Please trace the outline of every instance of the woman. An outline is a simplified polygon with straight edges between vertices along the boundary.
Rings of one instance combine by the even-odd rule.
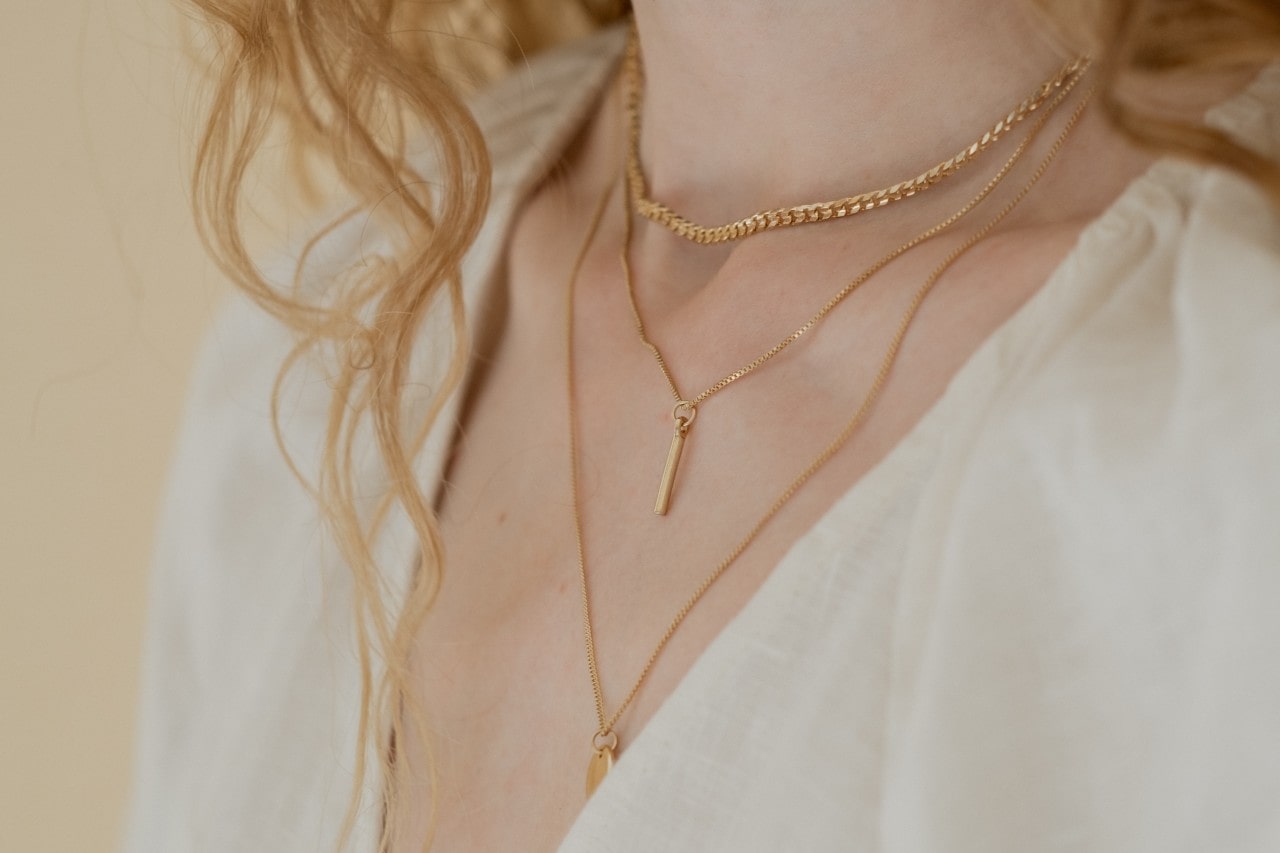
[[[1280,73],[1280,10],[1264,2],[1069,4],[1020,0],[780,4],[643,0],[625,20],[537,59],[460,107],[427,57],[434,14],[396,3],[200,3],[222,26],[223,80],[197,166],[198,210],[215,252],[256,301],[229,308],[202,361],[161,540],[131,847],[141,850],[1270,850],[1280,845],[1276,596],[1279,396],[1271,372],[1280,355]],[[363,202],[291,258],[260,273],[235,237],[237,187],[275,107],[309,151],[322,151]],[[534,11],[512,3],[507,21],[528,26]]]

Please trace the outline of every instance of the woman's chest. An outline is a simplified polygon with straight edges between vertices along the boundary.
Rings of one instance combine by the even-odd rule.
[[[885,699],[883,687],[893,570],[920,473],[925,441],[880,475],[885,487],[849,511],[850,487],[882,455],[887,436],[875,435],[781,502],[793,479],[825,446],[854,406],[805,416],[781,403],[766,416],[754,412],[750,396],[709,404],[688,439],[668,515],[652,511],[672,438],[670,403],[641,358],[610,359],[603,341],[581,366],[571,407],[564,370],[565,341],[510,329],[467,405],[443,493],[441,531],[447,548],[442,586],[414,647],[413,672],[432,730],[408,755],[429,755],[435,780],[419,787],[422,799],[434,795],[439,849],[555,849],[586,803],[585,778],[601,709],[620,739],[617,775],[639,765],[646,737],[664,762],[685,747],[689,765],[661,771],[697,788],[695,768],[719,761],[726,774],[738,763],[780,762],[786,773],[767,773],[738,798],[769,800],[815,760],[836,790],[874,784],[878,732]],[[647,732],[670,698],[683,692],[694,722],[677,724],[675,735]],[[847,726],[854,705],[865,731],[834,750],[814,731]],[[598,679],[589,670],[583,607],[583,575],[591,608]],[[569,431],[574,418],[578,495],[573,495]],[[749,740],[726,752],[720,737],[733,731]],[[849,749],[863,752],[859,766],[840,765]],[[754,740],[770,728],[788,733],[766,743]]]

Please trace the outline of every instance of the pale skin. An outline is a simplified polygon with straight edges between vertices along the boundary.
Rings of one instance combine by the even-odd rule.
[[[564,329],[566,281],[600,193],[618,177],[623,135],[618,88],[613,86],[563,163],[527,202],[510,237],[505,324],[469,394],[463,428],[439,506],[447,553],[444,585],[418,639],[412,668],[431,723],[436,812],[432,851],[554,851],[585,804],[584,776],[597,724],[585,660],[569,483]],[[1015,0],[909,3],[818,0],[801,4],[723,0],[643,0],[635,4],[648,73],[642,152],[654,196],[697,221],[717,225],[766,207],[828,199],[909,177],[960,149],[1061,66],[1066,57],[1043,38]],[[909,253],[855,293],[804,341],[700,409],[669,515],[653,515],[654,494],[671,435],[670,392],[633,328],[618,260],[622,236],[622,203],[616,194],[583,266],[574,309],[581,504],[603,689],[610,713],[625,694],[681,603],[857,408],[910,296],[935,264],[989,218],[1026,178],[1064,122],[1074,99],[1055,118],[996,197],[953,233]],[[654,712],[793,543],[898,442],[936,401],[970,354],[1040,288],[1080,234],[1151,161],[1118,138],[1095,112],[1086,114],[1047,176],[1008,220],[946,272],[918,315],[883,396],[857,436],[815,476],[692,611],[619,724],[620,761]],[[695,393],[778,342],[872,260],[951,213],[985,183],[1015,144],[1006,140],[965,171],[919,197],[849,221],[782,230],[715,247],[696,246],[638,219],[631,251],[640,306],[682,389]],[[395,832],[395,851],[421,850],[432,797],[422,743],[412,738],[400,750],[415,778]],[[1228,93],[1225,86],[1193,97],[1210,103]]]

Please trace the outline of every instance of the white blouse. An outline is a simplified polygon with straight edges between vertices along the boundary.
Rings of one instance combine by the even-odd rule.
[[[973,354],[926,417],[792,548],[753,598],[714,641],[628,749],[563,841],[562,853],[642,851],[848,851],[892,853],[1280,851],[1280,215],[1246,182],[1220,171],[1164,160],[1144,174],[1091,226],[1041,290]],[[332,851],[352,780],[360,689],[350,622],[351,583],[312,501],[286,468],[271,433],[267,400],[290,337],[272,320],[242,299],[224,311],[198,366],[157,547],[128,851]],[[475,102],[496,165],[492,211],[463,269],[468,309],[479,327],[503,278],[500,260],[515,211],[589,116],[622,48],[615,29],[538,60]],[[1211,119],[1260,150],[1280,154],[1280,67],[1272,67]],[[287,444],[305,461],[317,455],[329,390],[317,366],[288,383],[282,417]],[[362,218],[338,230],[309,261],[303,278],[320,289],[347,267],[395,249]],[[414,566],[414,536],[398,517],[379,544],[383,563],[401,584]],[[420,459],[423,484],[437,485],[457,420],[457,394]],[[374,853],[381,812],[375,774],[349,850]],[[443,342],[428,345],[417,367],[427,386],[439,368]],[[376,494],[381,474],[371,460],[360,482]]]

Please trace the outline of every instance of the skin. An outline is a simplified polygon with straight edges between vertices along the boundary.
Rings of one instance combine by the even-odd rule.
[[[596,720],[586,671],[568,477],[564,331],[565,284],[595,203],[618,174],[623,136],[619,92],[613,86],[563,163],[526,202],[509,243],[505,323],[471,390],[440,510],[448,556],[443,589],[418,638],[412,670],[430,717],[437,817],[432,851],[555,850],[584,804],[583,782]],[[970,142],[1064,62],[1013,0],[949,0],[935,3],[652,0],[635,4],[648,71],[642,154],[654,196],[702,223],[720,223],[765,207],[837,197],[911,176]],[[627,691],[678,607],[791,480],[834,437],[860,402],[906,304],[927,273],[1020,187],[1067,117],[1063,109],[992,201],[954,232],[908,254],[846,300],[812,335],[748,379],[705,403],[692,434],[672,512],[661,519],[650,511],[671,432],[669,391],[633,329],[617,258],[622,238],[622,202],[615,196],[585,263],[575,306],[582,513],[604,690],[610,711]],[[1150,163],[1116,136],[1096,113],[1087,113],[1049,173],[1012,217],[947,271],[917,317],[887,388],[859,434],[810,481],[687,617],[618,727],[622,753],[720,630],[745,604],[789,547],[899,441],[934,403],[971,353],[1042,285],[1088,224]],[[1008,140],[924,195],[845,222],[780,230],[715,248],[691,245],[639,219],[631,248],[641,310],[683,389],[693,394],[758,355],[801,324],[849,279],[883,253],[951,213],[987,181],[1015,144]],[[411,737],[404,747],[411,779],[407,803],[431,802],[424,743]],[[395,851],[419,850],[427,834],[427,809],[408,808],[395,828]],[[1227,92],[1198,93],[1208,103]]]

